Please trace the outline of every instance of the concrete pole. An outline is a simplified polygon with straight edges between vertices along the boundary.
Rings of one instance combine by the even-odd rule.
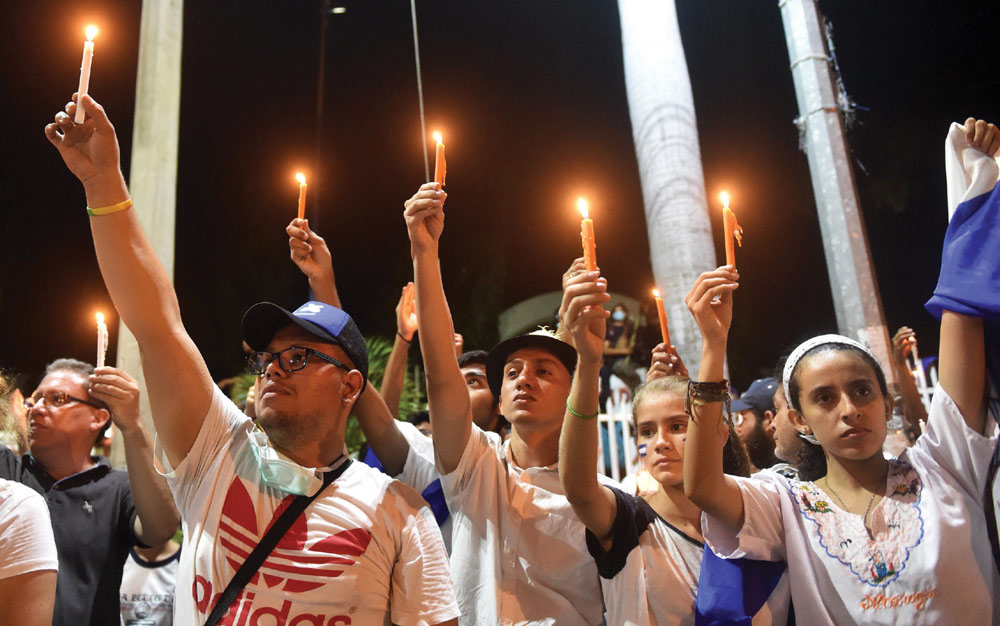
[[[784,27],[799,110],[798,124],[803,131],[803,148],[807,155],[815,196],[839,332],[858,339],[871,347],[882,363],[891,382],[895,380],[891,348],[853,173],[850,154],[845,137],[839,95],[826,44],[826,31],[815,0],[780,0],[779,5]]]
[[[129,173],[129,187],[141,224],[169,276],[173,275],[174,257],[176,187],[179,126],[183,12],[183,0],[143,0],[131,162]],[[138,346],[134,337],[124,324],[119,324],[117,367],[127,371],[140,381],[142,420],[150,433],[154,432]],[[116,433],[112,453],[112,463],[116,466],[125,465],[120,433]]]
[[[695,377],[701,353],[700,332],[682,300],[699,274],[715,267],[716,257],[706,199],[692,91],[673,0],[619,0],[626,88],[642,188],[653,272],[657,287],[664,293],[673,344]]]

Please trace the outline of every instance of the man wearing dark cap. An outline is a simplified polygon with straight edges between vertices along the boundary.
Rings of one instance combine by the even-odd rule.
[[[508,339],[495,347],[487,358],[486,375],[491,391],[500,398],[500,413],[511,422],[511,437],[506,441],[474,424],[469,394],[453,349],[453,326],[442,284],[438,256],[438,240],[442,231],[444,194],[436,183],[427,183],[406,204],[405,215],[413,257],[420,344],[426,370],[429,405],[437,466],[452,519],[452,570],[464,625],[531,624],[601,624],[603,605],[596,566],[583,540],[585,530],[564,494],[557,469],[559,437],[577,356],[574,348],[543,331]]]
[[[775,415],[774,395],[779,386],[774,378],[768,377],[755,380],[741,397],[732,401],[731,408],[734,418],[735,429],[745,443],[752,464],[751,471],[755,472],[775,465],[778,461],[774,454],[775,444],[769,430]]]
[[[256,426],[214,384],[205,362],[182,325],[176,295],[140,225],[119,168],[117,139],[102,107],[85,96],[87,120],[77,126],[62,112],[45,132],[71,170],[85,185],[99,264],[111,297],[139,344],[154,419],[165,459],[161,459],[184,524],[184,543],[177,581],[175,620],[183,624],[204,624],[235,574],[275,521],[302,496],[319,495],[296,517],[249,581],[238,592],[218,624],[452,624],[458,613],[444,549],[432,515],[415,491],[344,456],[344,429],[353,404],[366,384],[368,359],[363,337],[347,313],[330,305],[311,301],[291,312],[269,303],[256,304],[243,319],[243,339],[255,351],[249,358],[249,370],[256,375]]]

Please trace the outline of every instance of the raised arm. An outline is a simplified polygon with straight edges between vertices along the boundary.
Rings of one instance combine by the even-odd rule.
[[[939,358],[939,380],[942,387],[955,402],[970,428],[976,432],[983,433],[986,426],[985,379],[985,351],[983,319],[946,310],[942,312]],[[970,148],[978,149],[994,159],[1000,156],[1000,131],[995,125],[982,120],[967,118],[965,125],[965,134]],[[995,268],[982,268],[984,275],[998,270]],[[990,193],[997,193],[996,188]]]
[[[402,471],[410,446],[399,430],[395,419],[382,396],[370,383],[365,388],[356,401],[354,411],[367,442],[378,458],[387,474],[394,477]],[[295,218],[286,229],[289,239],[290,257],[299,269],[307,276],[314,298],[342,309],[336,286],[331,254],[325,240],[309,228],[307,220]],[[395,404],[398,406],[398,395]]]
[[[336,286],[331,253],[324,239],[309,228],[308,219],[292,219],[286,230],[288,235],[291,259],[307,278],[314,299],[343,309]]]
[[[899,389],[903,403],[903,412],[907,430],[915,436],[920,434],[920,423],[927,420],[927,412],[922,401],[911,371],[907,363],[906,356],[910,351],[915,342],[915,333],[911,328],[904,326],[897,330],[892,339],[893,356],[899,381]]]
[[[194,441],[210,405],[214,383],[198,350],[184,329],[176,296],[171,281],[142,230],[137,215],[143,207],[134,207],[109,214],[91,216],[90,221],[99,266],[109,293],[120,316],[138,340],[154,423],[168,458],[174,467],[186,456]],[[83,183],[89,208],[111,207],[131,200],[120,170],[118,144],[114,129],[103,108],[89,96],[84,96],[86,119],[83,125],[75,125],[72,120],[76,106],[72,101],[45,129],[46,136],[57,149],[69,169]]]
[[[734,480],[723,473],[723,451],[728,429],[723,422],[723,401],[692,401],[685,450],[684,473],[684,492],[697,506],[735,532],[742,528],[744,520],[744,508],[740,489]],[[733,292],[738,286],[738,274],[733,266],[724,266],[715,270],[701,274],[684,300],[701,330],[703,344],[702,358],[699,370],[699,382],[716,383],[724,380],[724,364],[728,335],[732,317]]]
[[[428,402],[436,456],[443,474],[451,473],[457,467],[471,432],[472,414],[467,387],[455,355],[453,322],[443,288],[438,256],[438,245],[444,224],[444,204],[447,194],[441,190],[439,183],[425,183],[405,204],[404,214],[411,243],[411,254],[413,258],[420,346],[426,370]]]
[[[584,524],[602,543],[606,549],[610,547],[612,527],[616,518],[617,508],[614,494],[597,481],[598,429],[596,417],[598,413],[599,379],[608,311],[601,306],[610,300],[605,279],[599,277],[599,271],[579,273],[570,278],[565,287],[567,305],[563,318],[563,326],[573,337],[578,354],[578,361],[569,396],[559,443],[559,475],[567,497],[577,515]]]
[[[400,298],[395,310],[397,330],[392,349],[387,362],[380,392],[387,406],[393,417],[398,418],[399,404],[405,379],[408,352],[417,329],[417,320],[415,306],[415,286],[411,281],[402,290]]]
[[[137,381],[125,371],[110,367],[97,368],[90,378],[90,394],[108,405],[114,423],[122,433],[132,497],[137,515],[134,530],[135,535],[144,543],[151,546],[162,544],[175,534],[180,522],[180,518],[166,480],[153,467],[153,443],[141,420],[139,404],[139,389]]]

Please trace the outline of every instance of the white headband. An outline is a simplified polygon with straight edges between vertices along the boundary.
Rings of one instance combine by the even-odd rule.
[[[796,347],[786,361],[784,366],[782,384],[786,400],[793,408],[797,403],[792,402],[790,391],[790,380],[793,372],[798,363],[805,354],[818,346],[829,344],[835,344],[846,345],[861,350],[872,358],[877,367],[881,372],[881,365],[871,350],[859,342],[848,337],[836,334],[826,334],[811,338]]]

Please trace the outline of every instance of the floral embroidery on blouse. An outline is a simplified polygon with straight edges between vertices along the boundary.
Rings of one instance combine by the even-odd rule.
[[[812,482],[789,481],[793,498],[803,516],[815,523],[818,542],[829,556],[846,565],[859,581],[875,587],[885,587],[895,580],[904,569],[911,550],[922,541],[924,526],[920,506],[922,484],[914,469],[907,463],[900,461],[890,461],[886,495],[871,513],[872,539],[866,529],[861,515],[850,513],[832,505],[832,500]]]

